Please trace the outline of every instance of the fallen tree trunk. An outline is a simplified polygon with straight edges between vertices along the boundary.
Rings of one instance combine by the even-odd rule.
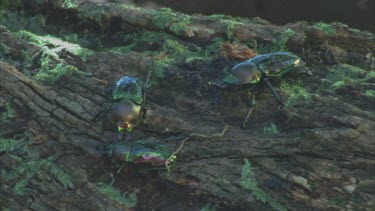
[[[297,53],[303,48],[308,64],[308,69],[313,75],[301,77],[305,87],[311,90],[308,102],[300,98],[293,104],[283,110],[276,118],[273,113],[276,106],[270,93],[260,90],[256,111],[252,119],[250,128],[241,131],[239,124],[247,109],[236,100],[236,92],[227,96],[232,102],[223,101],[219,108],[212,108],[209,101],[210,91],[206,86],[207,77],[220,75],[215,61],[202,68],[199,63],[169,66],[158,84],[152,86],[148,92],[148,102],[147,124],[137,128],[133,138],[150,137],[175,149],[179,146],[181,140],[194,132],[210,135],[222,131],[222,119],[231,126],[223,136],[210,139],[191,137],[180,150],[177,163],[163,181],[170,181],[175,188],[187,187],[192,201],[201,197],[208,197],[213,204],[218,199],[222,207],[249,209],[289,209],[296,210],[312,208],[369,209],[374,206],[374,191],[367,187],[374,186],[373,175],[375,166],[374,137],[375,115],[373,109],[374,99],[357,93],[367,85],[363,83],[345,86],[339,90],[318,92],[317,87],[324,82],[329,62],[354,64],[371,70],[375,46],[373,34],[353,33],[338,23],[335,35],[328,35],[315,27],[300,23],[279,27],[268,24],[259,24],[249,20],[233,25],[233,36],[241,42],[253,39],[258,43],[270,43],[289,27],[296,32],[287,45]],[[92,76],[73,73],[64,75],[53,84],[46,84],[26,76],[10,62],[18,59],[22,49],[28,52],[37,52],[43,49],[22,39],[2,27],[0,43],[7,47],[6,57],[11,61],[0,63],[1,90],[19,107],[30,122],[29,127],[46,134],[55,141],[43,143],[42,148],[53,145],[61,155],[57,162],[73,176],[71,191],[63,191],[61,184],[55,193],[68,193],[64,199],[48,194],[52,190],[37,191],[32,194],[34,209],[39,206],[84,209],[120,209],[119,205],[101,198],[96,183],[101,182],[101,177],[108,179],[111,172],[106,163],[106,147],[117,137],[112,128],[106,128],[101,121],[94,121],[94,117],[108,104],[108,86],[124,75],[143,77],[152,64],[154,58],[135,52],[120,54],[108,51],[93,52],[83,60],[70,54],[58,53],[64,64],[72,65]],[[228,22],[224,23],[212,18],[175,14],[173,21],[158,29],[155,17],[161,17],[165,11],[151,11],[112,4],[99,5],[88,3],[73,9],[48,9],[69,16],[71,11],[81,20],[97,24],[105,31],[119,20],[121,26],[130,24],[132,32],[135,28],[166,31],[192,43],[218,36],[227,37]],[[123,190],[132,190],[136,189],[131,183],[137,184],[141,190],[138,194],[141,202],[147,201],[147,197],[158,193],[158,181],[152,172],[141,172],[143,180],[130,169],[117,176],[114,185]],[[281,132],[268,133],[264,129],[275,122]],[[153,198],[147,205],[158,208],[168,206]],[[172,25],[188,16],[190,22],[181,28]],[[181,203],[180,208],[186,208],[187,204],[175,198],[173,203]],[[289,97],[285,90],[279,89],[283,97]],[[202,201],[193,207],[197,209],[206,202]],[[34,181],[35,186],[43,186],[43,182]],[[169,193],[163,193],[161,198],[169,198]],[[343,58],[336,49],[345,51]],[[373,84],[372,78],[364,83]],[[344,98],[349,93],[358,94]],[[88,11],[100,11],[94,15]],[[297,42],[300,48],[293,48]],[[13,130],[7,129],[11,135]],[[169,204],[169,209],[175,208]],[[121,31],[128,29],[121,27]]]

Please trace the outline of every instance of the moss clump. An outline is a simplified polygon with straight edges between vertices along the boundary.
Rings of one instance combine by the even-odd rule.
[[[338,207],[345,208],[348,202],[347,201],[341,194],[338,195],[331,198],[329,198],[329,204],[332,206]]]
[[[226,35],[228,39],[233,39],[234,37],[234,30],[235,26],[244,24],[235,20],[227,20],[223,19],[225,20],[220,20],[220,23],[226,26]]]
[[[214,15],[210,15],[209,17],[219,22],[219,24],[224,26],[225,28],[226,26],[226,31],[225,31],[227,38],[231,40],[235,38],[234,35],[234,30],[235,26],[239,25],[243,25],[243,24],[247,19],[242,18],[238,17],[232,17],[227,15],[217,14],[212,14]]]
[[[342,87],[348,84],[353,84],[366,82],[368,80],[375,78],[375,73],[372,71],[369,72],[360,68],[353,66],[345,64],[340,64],[338,65],[332,66],[327,74],[326,77],[330,82],[328,89],[329,88],[330,88],[334,90]]]
[[[46,18],[41,14],[40,13],[34,16],[27,17],[24,13],[23,11],[19,12],[16,12],[8,10],[1,10],[0,8],[0,25],[4,25],[5,26],[11,31],[17,31],[25,29],[29,29],[36,32],[42,32],[46,22]]]
[[[294,36],[295,32],[291,29],[290,28],[282,32],[277,40],[273,42],[273,45],[271,51],[274,52],[282,51],[286,51],[288,50],[286,46],[286,44],[290,38]]]
[[[201,211],[216,211],[218,209],[218,205],[215,205],[209,204],[204,207],[199,210]]]
[[[265,53],[277,52],[284,51],[288,51],[288,49],[286,45],[289,39],[294,36],[295,32],[292,29],[288,28],[288,29],[284,31],[271,43],[260,43],[258,47],[258,53],[262,54]]]
[[[70,0],[64,0],[63,5],[61,5],[65,8],[75,8],[78,6]]]
[[[364,95],[370,97],[374,98],[375,96],[375,90],[366,90],[364,93]]]
[[[285,211],[287,210],[284,206],[273,199],[263,190],[259,187],[258,188],[258,184],[254,178],[253,168],[252,168],[251,164],[248,159],[245,159],[245,162],[242,168],[240,182],[241,187],[251,192],[254,197],[260,202],[269,204],[270,206],[276,210],[280,210]]]
[[[49,68],[49,61],[48,57],[44,57],[42,63],[42,65],[39,71],[34,77],[35,80],[43,81],[48,83],[51,84],[55,82],[63,76],[69,73],[80,73],[80,71],[75,67],[71,65],[65,65],[61,63],[57,64],[53,69]]]
[[[144,31],[137,33],[129,34],[124,36],[123,41],[128,45],[109,49],[109,51],[117,53],[127,53],[130,51],[137,51],[150,58],[152,61],[149,67],[152,69],[151,85],[158,83],[159,79],[163,79],[164,73],[167,68],[196,61],[206,61],[210,59],[208,56],[213,50],[200,47],[190,44],[185,43],[174,36],[159,32]]]
[[[121,192],[117,189],[107,184],[102,183],[98,183],[99,190],[104,194],[106,195],[112,200],[128,208],[132,208],[136,206],[137,202],[137,197],[135,193],[128,194],[126,193],[121,194]]]
[[[102,16],[107,13],[108,13],[108,9],[106,6],[98,4],[99,5],[96,5],[95,9],[92,9],[88,11],[83,12],[79,12],[78,14],[78,18],[82,20],[80,21],[88,21],[92,20],[96,22],[97,24],[101,25],[102,23]],[[78,9],[79,11],[79,8]]]
[[[271,127],[264,127],[263,130],[263,134],[268,135],[276,135],[280,133],[275,124],[271,123],[270,126]]]
[[[41,47],[45,47],[47,46],[51,48],[56,53],[62,50],[68,51],[70,53],[76,56],[78,56],[84,61],[85,61],[87,56],[91,55],[94,53],[90,50],[85,48],[83,48],[79,45],[70,42],[66,42],[61,39],[49,35],[45,36],[41,36],[30,32],[28,31],[22,30],[18,32],[15,34],[19,37],[18,38],[26,40],[32,43]]]
[[[5,191],[13,186],[12,191],[13,192],[18,195],[22,195],[26,192],[30,190],[27,186],[32,178],[37,178],[40,180],[45,180],[52,176],[66,188],[72,188],[73,186],[70,175],[68,174],[53,162],[53,157],[44,158],[40,158],[37,148],[33,146],[27,135],[25,135],[20,138],[8,139],[0,138],[0,152],[5,152],[13,160],[13,164],[11,168],[3,168],[1,171],[1,177],[4,182],[0,187]]]
[[[0,10],[14,9],[15,8],[20,7],[18,6],[22,5],[21,0],[1,0],[0,3]]]
[[[298,80],[292,84],[285,81],[282,82],[281,87],[282,91],[289,96],[285,104],[287,107],[292,106],[301,101],[301,100],[308,104],[309,100],[310,102],[311,96],[307,89],[303,87],[303,85],[302,81]]]
[[[190,17],[190,16],[173,12],[170,8],[161,8],[154,13],[153,18],[154,25],[158,28],[163,30],[166,26],[169,27],[169,30],[177,34],[186,34],[189,30],[189,25],[191,24]]]
[[[324,32],[325,34],[330,35],[334,35],[336,32],[336,30],[329,24],[323,22],[319,22],[319,23],[314,24],[314,27]]]
[[[282,32],[279,38],[279,39],[274,42],[275,51],[287,51],[286,44],[290,38],[294,36],[295,32],[291,29],[290,28]]]
[[[66,74],[75,72],[76,73],[87,75],[87,73],[81,72],[75,67],[66,63],[63,59],[61,59],[58,53],[64,50],[78,57],[83,61],[85,61],[87,56],[92,54],[92,51],[82,48],[78,45],[67,42],[65,42],[60,39],[50,36],[40,36],[30,32],[23,30],[20,31],[15,34],[20,39],[25,40],[39,47],[40,47],[40,52],[31,56],[26,50],[23,56],[25,61],[24,64],[25,68],[30,68],[38,57],[40,67],[38,73],[34,77],[34,79],[42,81],[52,84]]]
[[[16,116],[13,108],[11,104],[7,102],[5,106],[5,110],[0,113],[0,121],[3,121],[15,118],[15,116]]]

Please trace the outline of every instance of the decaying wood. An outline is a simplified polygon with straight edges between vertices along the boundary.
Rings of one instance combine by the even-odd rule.
[[[167,179],[176,185],[182,185],[191,189],[194,196],[205,195],[220,200],[224,205],[249,209],[263,209],[265,205],[256,200],[252,194],[240,186],[241,170],[246,158],[253,164],[255,178],[260,187],[276,200],[290,209],[297,210],[312,208],[323,209],[335,206],[331,200],[339,194],[346,199],[346,209],[371,209],[374,205],[374,192],[367,187],[374,186],[374,181],[369,175],[374,175],[375,163],[375,129],[375,115],[373,110],[367,110],[336,96],[321,96],[314,94],[310,104],[285,109],[279,117],[274,117],[272,113],[275,105],[270,94],[263,94],[259,100],[250,124],[251,129],[241,130],[239,124],[247,109],[240,106],[227,107],[221,106],[216,111],[223,119],[229,119],[229,124],[220,135],[207,137],[198,134],[211,134],[219,130],[222,123],[210,120],[214,111],[209,105],[209,99],[192,93],[187,88],[198,89],[205,80],[201,79],[195,86],[191,86],[191,75],[177,68],[167,76],[166,82],[178,79],[180,85],[167,98],[164,93],[174,89],[168,84],[148,91],[149,100],[146,126],[137,128],[135,133],[152,137],[158,140],[177,134],[190,134],[189,142],[183,141],[184,147],[177,148],[178,144],[172,141],[167,141],[167,145],[177,150],[179,156],[177,162]],[[78,176],[74,180],[75,190],[60,199],[48,196],[48,192],[42,195],[35,194],[35,203],[67,208],[66,198],[78,198],[71,206],[77,209],[88,209],[103,208],[109,210],[119,209],[118,205],[101,198],[93,181],[88,180],[92,168],[105,159],[105,148],[116,136],[116,132],[105,127],[101,121],[93,121],[95,115],[104,109],[104,104],[108,102],[107,83],[112,83],[124,75],[144,77],[148,71],[150,60],[141,54],[134,52],[126,54],[115,54],[108,52],[96,52],[85,61],[69,61],[84,71],[91,73],[93,77],[74,74],[64,76],[54,85],[49,86],[26,77],[21,70],[8,63],[0,62],[0,88],[47,134],[56,141],[52,144],[63,148],[65,154],[59,163],[71,173]],[[274,40],[277,35],[287,28],[291,28],[297,32],[290,42],[291,47],[298,45],[304,50],[308,59],[316,62],[323,58],[322,52],[315,52],[313,48],[323,42],[363,56],[359,59],[369,68],[365,55],[375,51],[374,35],[350,33],[344,25],[336,24],[338,31],[334,36],[324,35],[306,23],[297,23],[279,27],[268,24],[261,24],[250,21],[245,24],[235,24],[234,34],[241,41],[252,39],[268,42]],[[100,21],[87,19],[97,24],[110,24],[115,17],[120,18],[120,22],[135,28],[160,30],[153,25],[153,16],[158,12],[126,7],[118,7],[114,4],[97,5],[86,3],[73,10],[79,14],[84,14],[97,7],[103,9]],[[210,39],[215,36],[224,36],[226,28],[211,17],[193,16],[187,32],[177,36],[186,36],[190,43],[202,39]],[[32,51],[36,46],[25,47],[27,43],[19,40],[3,28],[0,32],[0,42],[10,46],[14,56],[22,49]],[[279,122],[284,132],[274,136],[269,136],[258,133],[270,120]],[[313,73],[318,73],[320,66],[311,64],[310,69]],[[191,106],[193,111],[187,111],[175,101]],[[307,85],[320,80],[319,76],[312,76]],[[211,70],[202,70],[202,72],[192,72],[193,76],[200,76]],[[175,33],[166,25],[165,31]],[[109,168],[99,170],[109,174]],[[57,200],[48,202],[51,197]]]

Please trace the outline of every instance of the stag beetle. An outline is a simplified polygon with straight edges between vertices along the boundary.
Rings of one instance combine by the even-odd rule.
[[[222,91],[230,89],[235,89],[244,91],[241,96],[241,100],[250,107],[250,108],[241,126],[244,128],[255,106],[255,98],[252,89],[262,82],[266,84],[279,104],[278,111],[283,105],[283,103],[267,78],[274,77],[279,77],[288,72],[294,69],[299,68],[305,65],[301,58],[289,52],[278,52],[259,55],[236,65],[232,68],[231,73],[220,81],[216,83],[212,83],[210,84],[220,89],[220,93],[216,96],[215,103],[218,101],[221,95]]]

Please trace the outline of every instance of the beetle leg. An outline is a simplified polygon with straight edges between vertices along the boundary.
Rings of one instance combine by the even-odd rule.
[[[124,134],[125,138],[125,142],[130,142],[131,140],[131,133],[128,132]]]
[[[279,103],[279,107],[278,110],[280,110],[283,105],[284,105],[282,101],[281,100],[281,99],[274,89],[271,84],[267,79],[268,78],[263,77],[263,81],[265,81],[265,83],[266,83],[268,87],[271,91],[275,98],[278,102]]]
[[[147,109],[146,108],[142,106],[140,112],[140,116],[141,120],[145,118],[147,111]]]
[[[151,69],[150,69],[146,78],[146,80],[142,89],[142,94],[143,104],[144,104],[146,100],[146,96],[147,90],[151,75]]]
[[[108,103],[106,103],[103,105],[103,109],[102,109],[96,114],[95,115],[92,119],[91,121],[95,122],[96,121],[100,119],[103,119],[103,115],[105,115],[110,109],[109,110],[110,105],[109,107]]]
[[[246,126],[246,124],[255,107],[256,102],[255,101],[255,96],[253,92],[251,94],[251,101],[250,108],[241,126],[243,128],[247,127]]]

